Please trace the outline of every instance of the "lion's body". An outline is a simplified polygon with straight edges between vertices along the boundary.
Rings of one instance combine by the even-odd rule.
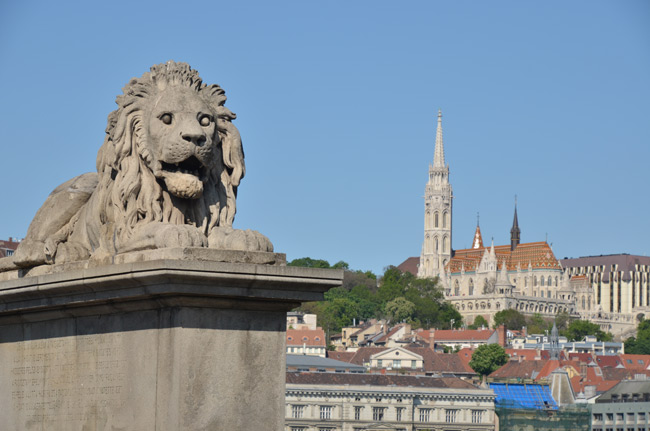
[[[118,109],[109,115],[105,141],[98,153],[96,174],[85,174],[67,182],[55,189],[32,221],[25,239],[16,252],[14,264],[24,266],[78,260],[141,249],[180,246],[272,251],[271,242],[257,232],[232,230],[232,224],[236,210],[236,194],[239,183],[245,172],[243,151],[238,131],[231,122],[236,116],[223,106],[227,97],[217,85],[205,86],[195,71],[185,64],[170,62],[154,67],[140,78],[131,80],[117,100]]]

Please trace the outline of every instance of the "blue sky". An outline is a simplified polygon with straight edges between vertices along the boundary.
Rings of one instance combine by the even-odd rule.
[[[518,198],[522,242],[549,240],[557,257],[615,253],[650,254],[650,174],[650,3],[646,1],[466,1],[196,2],[62,2],[10,0],[0,3],[0,134],[2,170],[0,238],[24,237],[31,218],[53,188],[71,177],[94,170],[95,159],[115,98],[129,79],[168,59],[189,62],[208,83],[218,83],[226,90],[246,151],[247,174],[239,190],[236,227],[260,230],[290,259],[306,256],[350,263],[352,268],[381,272],[384,267],[419,254],[423,233],[423,191],[433,154],[437,109],[442,109],[446,156],[454,189],[453,248],[469,248],[479,212],[485,242],[508,243],[515,194]]]

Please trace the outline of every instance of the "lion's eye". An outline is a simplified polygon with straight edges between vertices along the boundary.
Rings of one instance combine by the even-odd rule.
[[[208,115],[204,115],[200,117],[199,121],[201,126],[206,127],[210,125],[212,121],[210,117]]]
[[[172,115],[168,113],[161,115],[160,119],[164,124],[169,125],[172,123]]]

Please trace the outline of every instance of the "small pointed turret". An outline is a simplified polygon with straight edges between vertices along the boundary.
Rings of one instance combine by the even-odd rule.
[[[472,245],[472,249],[478,249],[483,248],[483,244],[482,237],[478,220],[478,214],[477,216],[477,225]]]
[[[515,200],[515,207],[514,214],[513,225],[511,229],[511,251],[514,251],[516,247],[520,244],[520,229],[518,225],[517,208],[516,197]]]
[[[437,125],[436,138],[433,168],[444,168],[445,166],[444,150],[443,139],[442,125],[441,120],[442,116],[440,109],[438,112],[438,121]]]

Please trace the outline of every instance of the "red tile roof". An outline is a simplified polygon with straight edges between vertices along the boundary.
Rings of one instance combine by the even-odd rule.
[[[626,369],[646,370],[650,364],[650,355],[625,354],[620,355],[623,364]]]
[[[469,362],[471,361],[474,350],[473,348],[463,348],[456,353],[457,355],[464,364],[469,368]]]
[[[536,377],[545,365],[547,361],[537,360],[527,360],[522,362],[516,361],[509,361],[503,366],[489,375],[489,377],[501,379],[510,378],[532,379]]]
[[[296,346],[301,346],[305,344],[309,346],[317,346],[326,347],[325,337],[325,333],[322,329],[318,328],[319,329],[312,330],[302,329],[304,330],[291,329],[287,329],[286,334],[287,345]]]
[[[495,253],[499,263],[506,261],[506,266],[508,271],[512,271],[516,270],[518,266],[523,270],[527,269],[530,262],[533,269],[561,269],[560,263],[555,257],[551,248],[546,242],[521,243],[516,247],[514,251],[510,251],[510,245],[505,245],[495,246]],[[475,271],[477,268],[485,251],[489,250],[489,246],[477,249],[468,249],[456,250],[453,257],[448,263],[446,269],[447,273],[459,273],[463,267],[466,272]]]
[[[521,357],[525,360],[535,360],[538,358],[540,358],[536,360],[546,360],[550,359],[550,354],[548,350],[525,349],[518,349],[506,348],[506,353],[512,358],[517,358]]]
[[[584,353],[572,352],[570,353],[569,354],[569,359],[572,360],[579,362],[587,363],[588,364],[594,362],[594,360],[591,353]]]
[[[417,333],[416,335],[420,338],[429,342],[431,333],[433,333],[433,338],[435,342],[453,341],[457,341],[461,342],[465,341],[469,342],[476,341],[484,341],[489,339],[497,330],[484,329],[470,330],[424,330]]]
[[[597,355],[596,358],[596,364],[602,368],[605,367],[609,367],[614,368],[623,365],[621,360],[618,356],[606,355]]]
[[[286,372],[286,383],[291,384],[319,384],[368,386],[387,386],[410,387],[421,387],[468,389],[476,389],[476,387],[470,383],[455,377],[429,377],[397,375],[369,374],[345,373],[317,373],[295,372]]]
[[[422,356],[424,365],[422,372],[431,373],[476,374],[473,370],[461,360],[459,356],[455,354],[436,353],[430,347],[402,347],[406,350]],[[335,355],[342,352],[331,352],[330,358],[360,365],[369,364],[371,356],[390,349],[386,347],[360,347],[351,358],[343,355]]]
[[[403,262],[399,265],[397,267],[400,271],[404,272],[408,272],[416,276],[417,276],[419,263],[420,260],[419,257],[409,257]]]
[[[328,351],[327,354],[327,358],[328,358],[344,362],[353,363],[352,359],[356,353],[357,352],[347,351],[341,351],[343,352],[335,351]]]

